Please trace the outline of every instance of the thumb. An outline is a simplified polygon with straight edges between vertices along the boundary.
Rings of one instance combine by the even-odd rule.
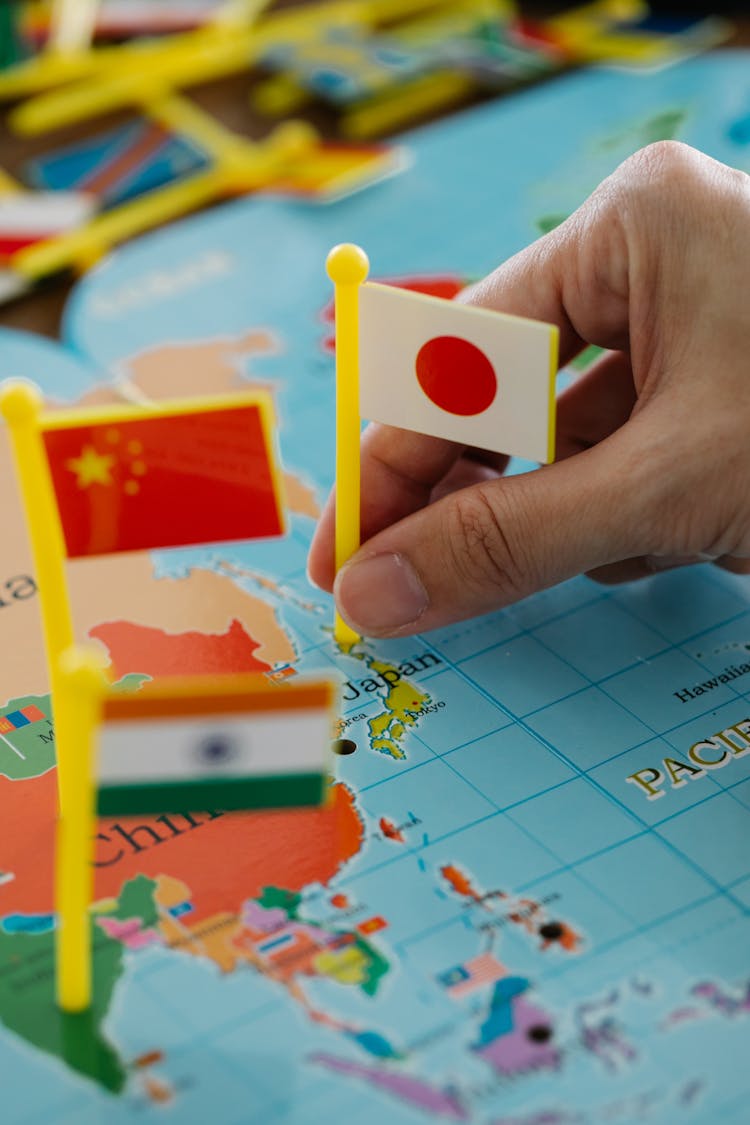
[[[660,546],[659,496],[655,494],[660,474],[649,470],[648,442],[643,439],[649,411],[642,411],[608,439],[570,459],[525,474],[484,482],[454,493],[387,528],[369,540],[340,571],[333,588],[339,612],[360,635],[377,636],[404,635],[431,629],[502,607],[570,577],[616,561],[657,551]]]

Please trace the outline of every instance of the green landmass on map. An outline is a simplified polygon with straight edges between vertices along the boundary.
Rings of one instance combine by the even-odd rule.
[[[128,673],[112,685],[112,690],[125,693],[138,690],[143,684],[151,680],[151,676],[140,673]]]
[[[660,111],[637,123],[630,128],[607,137],[599,146],[602,150],[611,149],[625,142],[633,149],[640,148],[659,141],[675,140],[688,115],[685,109],[675,107]]]
[[[263,888],[262,894],[256,900],[260,906],[267,910],[280,909],[286,913],[289,920],[297,920],[299,909],[302,899],[301,894],[276,887],[268,886]]]
[[[159,915],[154,896],[157,888],[156,881],[142,875],[138,875],[124,884],[118,899],[116,910],[106,912],[108,916],[123,921],[136,918],[141,921],[143,929],[157,927],[159,920]]]
[[[687,111],[681,108],[669,108],[652,115],[645,119],[637,122],[626,129],[610,135],[600,141],[597,147],[604,153],[625,144],[631,152],[657,142],[676,139],[688,116]],[[569,217],[570,211],[551,212],[536,219],[535,225],[540,234],[547,234],[563,223]]]
[[[51,701],[48,695],[31,695],[12,699],[0,710],[0,718],[18,712],[27,707],[36,707],[43,713],[44,718],[2,733],[0,740],[0,773],[11,780],[28,780],[41,776],[56,765],[52,720]]]
[[[57,1006],[55,991],[55,932],[6,934],[0,930],[0,1021],[9,1029],[36,1047],[63,1060],[73,1069],[93,1080],[112,1093],[121,1093],[127,1081],[127,1070],[116,1049],[103,1034],[102,1025],[108,1013],[115,987],[124,972],[124,952],[121,942],[107,935],[97,923],[97,913],[92,913],[90,920],[92,935],[93,986],[92,1005],[88,1012],[74,1015],[63,1014]],[[124,884],[114,908],[106,914],[122,921],[138,917],[144,928],[157,925],[158,915],[154,894],[157,885],[154,880],[139,875]]]
[[[536,220],[536,226],[539,232],[543,235],[548,233],[560,225],[569,217],[567,213],[553,213],[542,216]]]
[[[50,694],[19,697],[11,700],[0,711],[0,718],[22,712],[23,708],[33,706],[43,713],[44,718],[29,722],[15,729],[2,731],[0,739],[0,773],[12,781],[29,780],[40,776],[56,766],[56,761],[51,699]],[[114,685],[114,690],[126,692],[136,690],[151,677],[145,675],[133,673],[125,676]]]
[[[114,989],[123,972],[123,952],[121,944],[105,935],[91,918],[93,950],[93,996],[91,1009],[79,1015],[67,1015],[58,1009],[55,993],[55,932],[12,934],[0,933],[0,1021],[11,1031],[37,1048],[64,1061],[69,1066],[113,1093],[121,1092],[127,1080],[127,1071],[116,1050],[103,1033],[102,1024],[109,1010]]]
[[[363,992],[368,996],[373,997],[377,993],[381,980],[390,970],[390,965],[386,957],[381,954],[376,948],[363,937],[358,935],[354,943],[354,948],[358,949],[367,959],[366,975],[360,986]]]
[[[569,362],[567,366],[579,373],[586,371],[600,356],[604,355],[606,349],[593,345],[589,345]]]

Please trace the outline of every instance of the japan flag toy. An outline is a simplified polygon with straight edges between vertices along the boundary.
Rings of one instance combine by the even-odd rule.
[[[359,294],[359,349],[360,413],[363,418],[473,446],[546,463],[554,459],[555,374],[557,369],[558,329],[552,325],[369,282],[361,286]]]

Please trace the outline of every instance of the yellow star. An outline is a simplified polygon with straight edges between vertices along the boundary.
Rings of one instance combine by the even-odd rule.
[[[71,459],[66,462],[66,468],[76,474],[78,487],[82,489],[88,488],[93,484],[111,485],[113,481],[111,473],[111,469],[116,460],[114,456],[100,453],[91,445],[85,445],[79,457]]]

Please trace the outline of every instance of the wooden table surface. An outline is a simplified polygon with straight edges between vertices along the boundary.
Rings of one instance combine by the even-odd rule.
[[[190,89],[190,96],[236,132],[252,137],[264,136],[275,123],[262,118],[251,110],[248,99],[250,80],[247,72],[237,76]],[[63,307],[75,280],[57,278],[48,282],[32,294],[0,308],[0,326],[19,328],[57,339]],[[121,113],[97,119],[94,125],[62,129],[42,137],[29,139],[16,137],[0,119],[0,166],[17,175],[26,162],[38,154],[60,147],[107,127],[115,126],[128,118],[129,114]],[[750,16],[733,17],[735,30],[730,40],[720,50],[728,46],[750,46]],[[335,136],[334,117],[322,109],[302,115],[315,124],[325,136]]]

